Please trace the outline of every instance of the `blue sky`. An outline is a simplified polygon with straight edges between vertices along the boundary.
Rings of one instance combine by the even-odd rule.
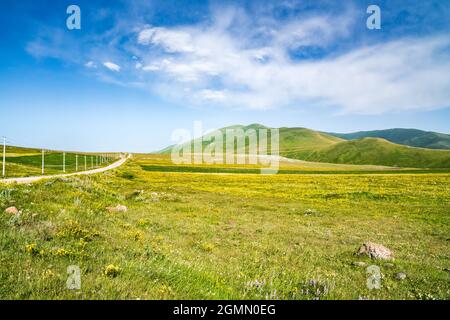
[[[193,129],[193,121],[202,120],[204,129],[212,129],[235,124],[261,123],[270,126],[299,126],[326,131],[344,132],[401,127],[416,128],[450,133],[450,2],[446,1],[219,1],[92,1],[51,1],[11,0],[1,2],[0,17],[0,135],[6,135],[14,144],[69,150],[117,150],[143,152],[160,149],[172,143],[171,134],[177,128]],[[67,30],[66,25],[66,7],[76,3],[81,9],[81,30]],[[366,29],[367,6],[376,3],[381,9],[381,30]]]

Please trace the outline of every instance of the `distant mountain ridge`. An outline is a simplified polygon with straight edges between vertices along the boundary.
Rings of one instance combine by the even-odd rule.
[[[416,129],[411,129],[395,128],[393,129],[366,131],[362,131],[350,133],[327,133],[327,134],[347,140],[351,140],[365,138],[382,138],[394,143],[423,148],[434,149],[439,149],[450,150],[450,135],[446,134],[429,131],[424,131]]]
[[[331,134],[300,127],[288,128],[283,126],[279,131],[279,154],[289,158],[309,161],[348,164],[364,164],[416,168],[450,168],[450,150],[427,149],[422,145],[446,146],[446,134],[435,133],[424,135],[424,131],[413,129],[397,129],[361,132],[350,134]],[[218,130],[224,136],[227,129],[241,129],[245,131],[251,129],[269,128],[259,124],[252,124],[247,126],[239,125],[229,126]],[[377,131],[384,136],[401,141],[420,143],[420,147],[412,146],[396,143],[382,137],[364,137],[365,134],[375,135]],[[208,139],[202,142],[202,147],[205,148],[214,142]],[[160,151],[160,153],[171,153],[173,146],[170,146]],[[245,150],[235,150],[239,153],[248,152],[248,141],[246,141]],[[441,134],[443,138],[439,140],[432,138]],[[185,145],[191,144],[198,139],[186,143]]]

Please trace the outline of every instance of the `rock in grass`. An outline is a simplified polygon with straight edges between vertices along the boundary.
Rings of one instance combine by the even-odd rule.
[[[392,259],[392,251],[380,244],[378,244],[370,242],[365,242],[359,249],[357,253],[357,255],[363,255],[363,254],[367,255],[373,259],[389,260]]]
[[[5,208],[5,213],[13,215],[15,215],[19,214],[19,210],[15,207],[14,206],[10,207],[9,206],[6,210]]]
[[[400,272],[396,274],[396,279],[401,280],[407,279],[405,278],[407,277],[405,273],[401,272]]]
[[[305,216],[310,215],[317,214],[317,211],[314,209],[307,209],[304,211],[304,215],[307,215]]]
[[[107,207],[108,212],[112,213],[121,212],[127,212],[128,208],[126,206],[122,205],[121,206],[120,204],[115,207]]]
[[[118,205],[116,208],[117,212],[127,212],[128,208],[126,206],[122,205]]]
[[[353,266],[362,267],[366,267],[367,265],[367,263],[359,261],[354,262],[352,264]]]

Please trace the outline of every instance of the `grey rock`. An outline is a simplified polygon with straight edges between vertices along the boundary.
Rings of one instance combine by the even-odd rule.
[[[396,274],[396,279],[401,280],[405,280],[407,276],[405,273],[401,272],[400,272]]]
[[[112,213],[121,212],[127,212],[128,210],[127,206],[121,205],[120,204],[115,207],[107,207],[108,212]]]
[[[365,242],[359,249],[357,253],[357,255],[367,255],[373,259],[389,260],[392,259],[392,251],[380,244],[369,242]]]

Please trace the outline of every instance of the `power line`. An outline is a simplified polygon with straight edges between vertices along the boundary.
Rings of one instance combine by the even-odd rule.
[[[87,152],[82,152],[58,150],[53,150],[36,146],[19,140],[3,136],[2,173],[2,177],[6,178],[6,163],[7,159],[6,155],[9,150],[15,154],[11,156],[11,159],[18,159],[18,161],[11,160],[12,163],[25,165],[25,168],[30,167],[35,167],[39,166],[33,158],[40,155],[41,174],[45,175],[47,169],[51,169],[47,173],[52,173],[52,170],[62,170],[66,174],[68,166],[73,168],[73,163],[67,163],[67,156],[75,157],[75,171],[78,172],[79,168],[78,156],[84,156],[84,170],[88,171],[88,157],[90,157],[91,168],[102,166],[111,163],[109,162],[121,154],[117,152],[111,153]],[[60,154],[62,158],[58,165],[53,162],[58,161],[54,156]],[[31,156],[31,162],[21,160],[22,158],[26,159]],[[19,148],[19,150],[13,149],[15,148]],[[20,151],[20,148],[25,150]]]

